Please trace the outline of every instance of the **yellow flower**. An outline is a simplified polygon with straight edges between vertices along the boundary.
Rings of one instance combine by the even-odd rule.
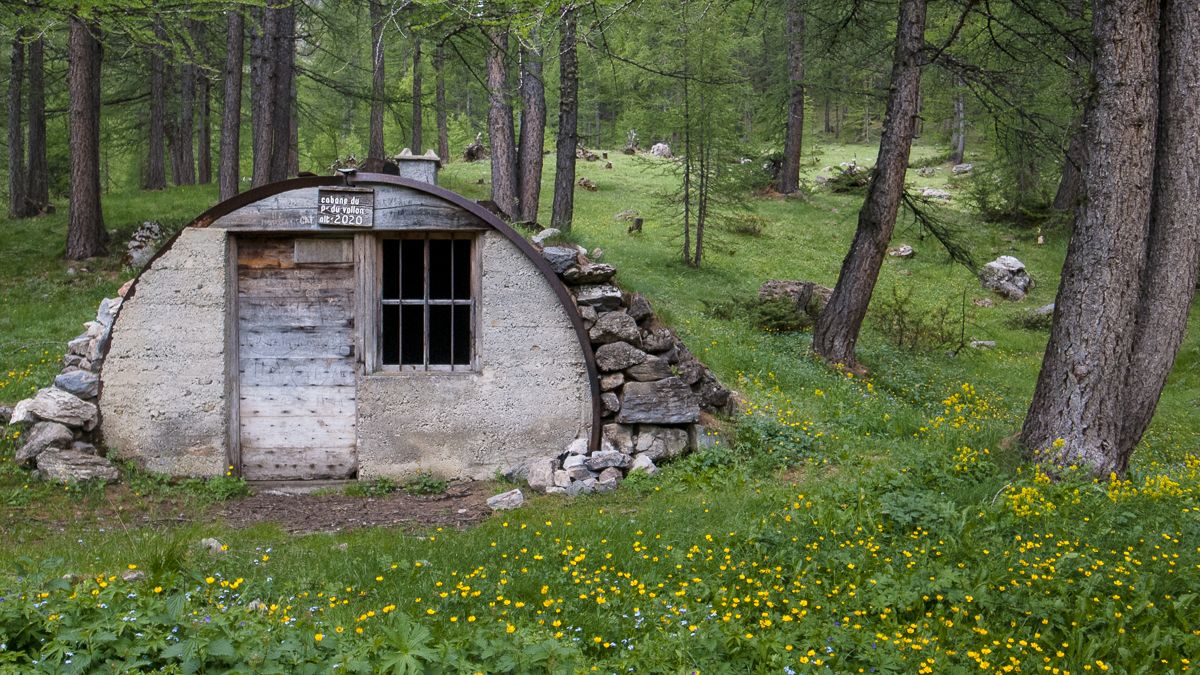
[[[215,582],[215,578],[211,576],[207,576],[209,577],[206,577],[205,582],[208,584],[212,584]]]
[[[161,586],[158,586],[154,587],[153,592],[157,594],[161,593],[163,589],[162,588]]]
[[[515,632],[516,631],[516,627],[512,624],[508,623],[510,624],[506,624],[506,633],[510,634]]]
[[[317,643],[323,640],[324,636],[322,633],[318,633],[314,634],[314,639]]]

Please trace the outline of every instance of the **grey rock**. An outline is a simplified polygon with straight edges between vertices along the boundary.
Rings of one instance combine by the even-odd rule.
[[[694,450],[704,449],[713,447],[719,443],[720,439],[717,433],[706,428],[704,425],[692,425],[689,429],[689,447]]]
[[[629,367],[625,372],[632,380],[644,382],[662,380],[670,377],[674,374],[670,365],[667,360],[656,356],[650,356],[641,363]]]
[[[994,291],[1006,299],[1017,301],[1022,300],[1034,285],[1034,281],[1029,275],[1023,263],[1017,258],[1010,256],[1001,256],[986,264],[978,274],[983,288]]]
[[[554,474],[558,467],[557,461],[552,458],[537,458],[527,462],[527,468],[526,481],[531,489],[537,491],[543,491],[548,487],[554,485]]]
[[[604,470],[596,480],[595,488],[597,492],[610,492],[616,489],[623,477],[621,470],[616,468],[609,468]]]
[[[85,356],[87,360],[92,362],[93,366],[89,369],[96,370],[95,366],[103,361],[109,347],[111,336],[111,328],[92,341]]]
[[[572,480],[582,480],[590,478],[595,478],[598,474],[590,470],[584,464],[579,466],[573,466],[568,469],[564,469]]]
[[[8,424],[12,417],[13,413],[13,408],[6,406],[0,406],[0,426],[4,426]]]
[[[601,402],[605,413],[614,414],[620,410],[621,404],[620,398],[614,392],[606,392],[601,395]]]
[[[120,475],[118,469],[106,459],[97,456],[68,449],[49,448],[40,453],[36,458],[37,468],[44,479],[62,483],[100,480],[109,483],[118,482]]]
[[[596,452],[588,458],[586,462],[587,468],[593,471],[599,471],[610,467],[625,468],[631,465],[632,457],[614,450]]]
[[[494,511],[503,510],[511,510],[521,507],[524,503],[524,495],[520,489],[514,489],[509,491],[492,496],[486,500],[487,505]]]
[[[561,274],[568,268],[576,264],[578,253],[576,249],[570,247],[560,246],[551,246],[543,249],[542,254],[556,274]]]
[[[653,145],[650,150],[650,154],[656,157],[668,159],[673,157],[671,150],[668,144],[660,142]]]
[[[629,470],[629,474],[640,471],[652,476],[656,474],[659,470],[652,458],[644,454],[640,454],[634,457],[634,460]]]
[[[565,488],[569,485],[572,479],[568,472],[565,470],[558,470],[554,472],[553,487]]]
[[[936,174],[938,168],[934,167],[922,167],[917,170],[918,175],[922,177],[930,177]]]
[[[531,241],[539,246],[543,245],[545,241],[561,234],[560,230],[556,228],[546,228],[531,237]]]
[[[613,372],[625,370],[631,366],[644,362],[648,357],[646,353],[627,343],[621,342],[615,342],[601,346],[595,350],[595,358],[598,368],[603,372]]]
[[[636,322],[633,317],[622,311],[610,311],[599,314],[598,318],[589,332],[589,338],[594,345],[600,345],[618,342],[627,342],[636,347],[641,344],[641,336]]]
[[[677,424],[692,423],[698,420],[700,411],[697,399],[687,384],[677,376],[654,382],[631,382],[626,384],[623,390],[622,406],[616,420],[621,423]]]
[[[93,339],[85,333],[69,341],[67,346],[68,354],[75,355],[82,357],[86,357],[91,345]]]
[[[652,316],[653,312],[649,302],[641,293],[634,293],[630,298],[628,311],[629,315],[639,322]]]
[[[100,454],[97,449],[93,444],[83,441],[75,441],[71,443],[70,448],[76,451],[94,455],[98,455]]]
[[[959,175],[971,172],[973,169],[973,164],[969,163],[961,163],[953,166],[951,170],[954,175]]]
[[[589,494],[595,491],[595,486],[596,482],[595,478],[587,478],[582,480],[573,481],[571,485],[566,488],[566,494],[569,496],[577,496],[583,494]]]
[[[675,365],[680,379],[690,387],[694,385],[701,380],[706,370],[704,366],[689,352],[681,353],[678,361]]]
[[[217,538],[204,538],[199,541],[198,545],[209,553],[215,555],[219,555],[226,552],[224,545]]]
[[[545,492],[547,494],[559,494],[563,495],[567,494],[566,488],[558,486],[552,486],[547,488]]]
[[[582,437],[574,439],[564,450],[569,459],[570,456],[586,455],[589,450],[589,442],[587,438]]]
[[[675,338],[670,329],[660,328],[650,331],[644,331],[642,334],[642,346],[644,350],[654,353],[660,353],[665,352],[673,348],[675,343]]]
[[[633,428],[627,425],[611,423],[603,426],[603,438],[617,451],[627,455],[633,454],[634,448],[634,439]]]
[[[63,363],[65,367],[73,367],[78,368],[79,366],[84,360],[82,356],[74,354],[67,354],[63,359]]]
[[[127,570],[121,573],[122,580],[128,583],[133,583],[141,580],[146,577],[146,573],[140,570]]]
[[[687,429],[642,425],[639,429],[635,450],[640,455],[644,455],[654,460],[672,459],[683,455],[689,445],[689,435]]]
[[[611,391],[617,389],[624,383],[625,379],[624,374],[620,372],[611,373],[601,376],[600,381],[600,386],[602,391]]]
[[[582,466],[586,466],[587,456],[584,454],[571,454],[563,459],[562,466],[564,470],[568,470],[574,468]]]
[[[948,191],[936,188],[926,187],[921,190],[921,196],[930,199],[937,199],[945,201],[949,201],[952,199],[952,195]]]
[[[507,480],[512,481],[522,481],[526,478],[528,471],[527,463],[522,461],[508,466],[501,471],[501,475]]]
[[[981,350],[995,348],[997,343],[992,340],[975,340],[970,342],[970,348]]]
[[[1049,329],[1052,325],[1055,306],[1053,302],[1031,310],[1026,313],[1020,322],[1023,327],[1030,329]]]
[[[82,370],[75,370],[58,375],[54,381],[54,386],[83,399],[96,397],[99,393],[99,378],[96,374]]]
[[[590,323],[594,323],[598,318],[598,314],[595,308],[591,306],[579,306],[578,310],[581,317],[585,323],[585,326]]]
[[[915,250],[910,245],[904,244],[897,247],[888,249],[887,254],[891,257],[906,259],[914,257],[916,254]]]
[[[111,329],[117,314],[123,302],[123,298],[106,298],[102,300],[98,309],[96,321],[107,329]]]
[[[622,293],[615,285],[607,284],[589,284],[576,287],[575,295],[578,304],[595,307],[599,311],[609,311],[618,309],[622,302]]]
[[[809,281],[799,280],[768,280],[760,286],[758,297],[760,301],[787,299],[795,303],[798,318],[809,322],[815,321],[828,302],[832,294],[832,289]]]
[[[571,267],[564,271],[563,278],[566,282],[573,285],[592,284],[607,282],[615,275],[616,269],[611,265],[603,263],[589,263]]]
[[[55,447],[60,449],[70,447],[73,437],[71,430],[65,426],[56,422],[38,422],[32,426],[24,436],[25,440],[14,456],[14,461],[19,465],[27,466],[32,464],[34,459],[42,452],[48,448]]]
[[[718,381],[709,371],[705,370],[700,380],[696,384],[692,385],[699,398],[701,408],[706,411],[715,413],[726,412],[731,400],[731,392]]]
[[[20,401],[14,410],[12,423],[29,423],[40,420],[55,421],[70,427],[90,430],[94,428],[98,420],[98,408],[93,404],[82,400],[74,395],[60,389],[51,387],[40,389],[33,398]]]

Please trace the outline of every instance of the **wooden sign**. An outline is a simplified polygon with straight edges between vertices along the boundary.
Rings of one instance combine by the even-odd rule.
[[[318,215],[317,224],[323,226],[340,226],[358,228],[373,228],[374,198],[374,190],[369,188],[319,188],[318,193]]]

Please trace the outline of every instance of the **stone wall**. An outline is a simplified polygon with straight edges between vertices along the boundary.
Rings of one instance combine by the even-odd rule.
[[[226,273],[226,235],[223,230],[187,228],[138,280],[133,296],[125,301],[112,333],[111,345],[104,363],[100,401],[104,438],[112,457],[133,459],[147,470],[175,475],[204,476],[222,475],[226,469],[228,412],[225,387]]]
[[[575,437],[586,434],[591,424],[591,398],[585,358],[569,317],[543,275],[527,257],[501,234],[492,230],[480,235],[482,263],[480,333],[477,340],[479,371],[470,373],[406,372],[359,376],[358,385],[359,478],[398,477],[426,470],[446,477],[488,479],[507,466],[546,454],[548,448],[563,448]]]

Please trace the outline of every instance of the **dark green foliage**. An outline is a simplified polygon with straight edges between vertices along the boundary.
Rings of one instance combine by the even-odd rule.
[[[440,494],[446,491],[449,482],[428,472],[421,472],[409,478],[404,482],[403,487],[404,491],[410,494],[417,495],[429,495]]]
[[[889,295],[877,297],[872,306],[871,316],[877,329],[897,348],[913,351],[930,351],[938,349],[961,348],[965,314],[957,315],[948,305],[940,305],[934,308],[916,307],[913,301],[913,291],[893,286]]]

